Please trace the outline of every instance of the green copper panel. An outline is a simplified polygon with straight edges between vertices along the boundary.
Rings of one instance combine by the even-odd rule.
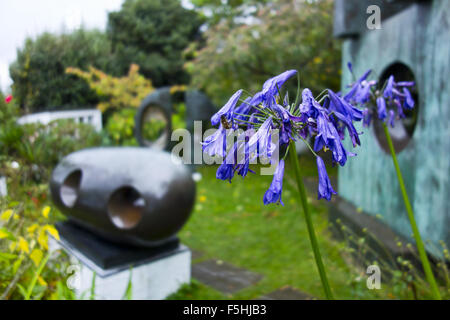
[[[404,150],[397,155],[423,240],[431,240],[436,246],[441,239],[450,247],[449,223],[450,219],[450,35],[450,6],[447,1],[430,1],[422,4],[415,4],[383,22],[381,30],[368,30],[356,38],[345,38],[343,45],[343,70],[342,83],[345,91],[345,84],[351,83],[351,76],[346,67],[347,62],[351,60],[356,75],[361,74],[369,68],[373,68],[377,77],[390,65],[396,62],[404,63],[414,72],[419,93],[419,110],[418,121],[412,139]],[[357,127],[365,133],[361,136],[361,147],[354,149],[358,155],[348,161],[345,167],[339,169],[339,192],[341,196],[372,215],[381,215],[383,220],[397,231],[411,239],[411,230],[395,173],[391,157],[381,149],[372,129]],[[435,251],[432,246],[428,245],[428,250]]]

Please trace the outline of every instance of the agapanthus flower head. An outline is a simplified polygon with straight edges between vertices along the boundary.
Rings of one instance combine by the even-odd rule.
[[[374,116],[380,120],[387,123],[393,127],[396,119],[401,119],[405,117],[404,110],[410,110],[414,108],[415,102],[413,97],[409,88],[414,87],[415,83],[412,81],[402,81],[396,82],[394,75],[390,75],[380,90],[376,80],[367,80],[368,76],[371,72],[366,72],[354,83],[349,85],[350,89],[348,93],[344,96],[344,100],[348,101],[355,106],[359,106],[363,111],[363,125],[369,127]]]
[[[307,143],[306,139],[310,137],[315,138],[314,148],[308,145],[313,154],[318,157],[317,163],[319,175],[319,183],[318,194],[319,198],[331,199],[331,195],[335,193],[329,181],[324,164],[321,158],[315,152],[331,150],[333,162],[344,166],[349,156],[355,155],[345,149],[341,141],[345,138],[344,130],[348,131],[355,146],[360,143],[357,132],[352,122],[363,120],[363,112],[339,95],[328,89],[323,91],[318,98],[314,97],[312,92],[307,87],[301,91],[301,100],[290,104],[288,92],[281,96],[282,87],[288,79],[297,74],[297,70],[289,70],[266,81],[261,91],[244,99],[240,97],[244,90],[237,91],[229,100],[211,119],[212,125],[219,125],[219,129],[212,135],[206,138],[203,143],[203,150],[210,155],[220,156],[223,160],[217,171],[216,178],[223,180],[227,180],[231,182],[236,173],[244,177],[251,171],[249,167],[254,159],[268,159],[271,164],[277,164],[272,183],[263,198],[264,204],[275,203],[282,203],[281,198],[285,163],[284,159],[292,142],[300,139]],[[244,129],[244,133],[238,136],[238,140],[231,147],[224,145],[225,138],[240,129]],[[273,140],[274,134],[278,134],[279,139]],[[225,127],[223,121],[233,125]],[[366,81],[361,77],[361,82]]]

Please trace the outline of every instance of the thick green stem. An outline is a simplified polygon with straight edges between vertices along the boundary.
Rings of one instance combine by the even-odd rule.
[[[298,188],[303,209],[305,219],[311,244],[313,251],[316,263],[320,276],[322,284],[325,294],[326,298],[330,300],[334,299],[328,281],[320,252],[319,247],[316,236],[307,201],[307,197],[305,187],[300,173],[300,169],[297,155],[296,150],[295,143],[292,141],[289,150],[290,158],[295,170],[295,174]]]
[[[384,131],[389,147],[391,153],[397,176],[403,198],[406,209],[417,247],[424,271],[428,282],[429,282],[434,298],[441,301],[441,296],[427,256],[423,242],[416,223],[414,215],[404,183],[403,179],[397,159],[395,151],[389,132],[388,127],[383,122],[383,127]]]

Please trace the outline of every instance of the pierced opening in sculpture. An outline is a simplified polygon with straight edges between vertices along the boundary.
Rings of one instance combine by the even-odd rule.
[[[60,188],[60,196],[61,200],[66,207],[72,208],[75,204],[79,194],[79,189],[81,182],[82,174],[81,170],[78,169],[71,172],[66,178]]]
[[[143,142],[146,146],[156,147],[162,150],[167,147],[169,134],[169,128],[168,124],[170,120],[167,118],[166,114],[161,107],[154,105],[150,105],[147,109],[144,114],[142,122],[142,127],[141,131]]]
[[[404,110],[405,118],[395,121],[395,127],[388,126],[392,141],[397,154],[401,152],[408,144],[412,139],[416,125],[420,108],[419,104],[418,87],[413,71],[405,64],[400,62],[396,62],[387,67],[382,73],[378,83],[382,86],[391,74],[394,76],[396,82],[405,81],[415,81],[415,86],[411,90],[411,94],[415,102],[414,108],[411,110]],[[380,146],[386,153],[390,154],[389,147],[380,121],[374,121],[374,131]]]
[[[146,204],[145,201],[137,190],[130,186],[124,186],[115,191],[111,196],[108,202],[108,213],[114,225],[121,229],[131,229],[138,225],[142,217],[144,209]]]

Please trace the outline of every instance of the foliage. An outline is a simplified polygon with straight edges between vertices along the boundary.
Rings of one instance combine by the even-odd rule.
[[[103,112],[110,110],[132,107],[137,108],[141,103],[144,98],[154,90],[151,81],[139,74],[139,66],[135,64],[131,64],[129,68],[128,75],[123,77],[114,77],[103,72],[93,67],[89,67],[89,71],[82,71],[81,69],[68,67],[66,73],[75,75],[85,80],[88,84],[97,94],[100,97],[101,101],[97,106],[98,109]]]
[[[98,101],[98,97],[83,80],[65,73],[66,67],[75,67],[84,69],[92,65],[106,71],[111,62],[110,55],[110,42],[104,33],[95,30],[91,31],[81,29],[70,33],[65,33],[57,35],[46,33],[40,35],[35,39],[27,38],[23,48],[18,50],[16,61],[10,65],[10,73],[13,80],[13,94],[21,107],[30,111],[39,111],[45,109],[77,107],[95,105]]]
[[[38,123],[20,125],[16,123],[17,106],[11,102],[0,114],[2,125],[0,128],[0,159],[1,157],[0,173],[4,174],[8,177],[17,174],[8,170],[12,161],[23,169],[19,178],[22,179],[21,183],[31,180],[41,181],[48,177],[51,169],[66,155],[77,150],[88,147],[100,145],[101,141],[101,137],[90,124],[79,124],[69,119],[52,121],[49,125],[45,125]]]
[[[414,300],[423,299],[432,299],[433,295],[421,268],[418,268],[417,264],[420,259],[416,248],[410,243],[403,243],[397,240],[397,245],[404,253],[408,252],[410,257],[402,256],[395,257],[390,252],[379,239],[365,228],[357,232],[344,225],[340,219],[337,219],[335,227],[339,229],[344,239],[340,249],[342,255],[349,263],[350,267],[348,284],[352,289],[352,295],[356,298],[360,298],[365,295],[361,292],[367,290],[366,284],[364,280],[366,270],[361,266],[378,265],[382,271],[382,280],[384,284],[388,284],[390,290],[386,291],[387,298],[392,299]],[[449,252],[444,242],[440,241],[441,248],[438,248],[430,242],[435,248],[437,252],[442,251],[441,257],[435,261],[433,272],[441,282],[440,292],[443,299],[449,300],[450,296],[450,282],[448,266],[450,262]],[[374,250],[374,245],[369,242],[375,243],[379,250]],[[417,261],[411,261],[412,258]]]
[[[198,44],[191,46],[185,53],[195,58],[186,64],[186,68],[192,76],[192,85],[204,90],[219,105],[225,102],[230,93],[242,88],[248,88],[253,94],[265,80],[288,69],[295,69],[301,71],[302,81],[307,79],[309,88],[316,94],[323,88],[339,90],[340,47],[338,42],[331,37],[332,31],[332,0],[322,0],[313,2],[284,0],[262,6],[253,16],[254,22],[237,24],[225,19],[205,32],[206,43],[204,47]]]
[[[109,137],[112,140],[111,143],[113,145],[134,146],[138,145],[134,135],[135,119],[136,109],[130,108],[125,108],[112,114],[109,118],[105,129]]]
[[[23,147],[19,148],[19,153],[28,163],[49,168],[53,167],[66,155],[75,151],[89,147],[97,146],[101,143],[100,136],[90,124],[77,123],[70,119],[55,120],[48,125],[38,124],[40,123],[23,125],[25,134],[22,140]]]
[[[144,76],[151,79],[156,87],[171,84],[179,84],[188,82],[188,76],[183,69],[182,52],[187,46],[192,41],[197,37],[199,28],[202,23],[200,16],[194,11],[183,8],[178,0],[125,0],[120,11],[110,13],[108,19],[108,34],[111,40],[114,53],[115,75],[124,75],[131,63],[138,63]]]
[[[1,211],[0,220],[0,300],[7,299],[37,299],[50,298],[52,291],[56,291],[56,282],[64,279],[63,265],[65,258],[57,254],[51,257],[48,250],[49,235],[55,238],[59,238],[58,232],[50,222],[53,214],[50,207],[44,205],[46,197],[46,185],[44,189],[39,187],[32,189],[30,200],[19,202],[8,202],[0,198],[0,207]]]
[[[278,0],[230,0],[226,1],[218,0],[191,0],[191,2],[197,9],[208,13],[208,23],[213,26],[224,19],[232,20],[236,20],[236,18],[244,18],[252,14],[260,5],[265,4],[271,2],[275,2]]]

